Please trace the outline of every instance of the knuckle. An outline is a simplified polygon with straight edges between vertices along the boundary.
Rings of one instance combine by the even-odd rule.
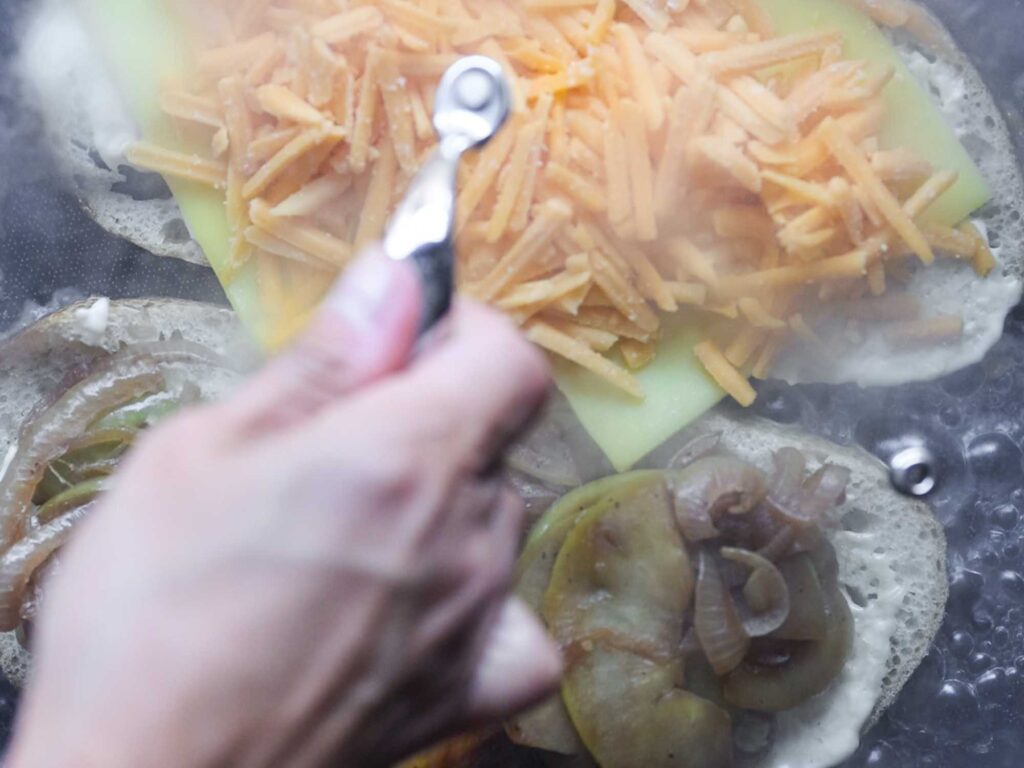
[[[327,399],[344,390],[350,380],[352,367],[344,344],[339,344],[337,338],[333,338],[314,327],[297,341],[293,349],[281,364],[288,366],[288,375],[294,379],[302,396]]]

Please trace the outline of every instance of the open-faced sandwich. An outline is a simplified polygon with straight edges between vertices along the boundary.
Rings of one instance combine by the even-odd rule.
[[[902,497],[890,488],[886,467],[862,451],[839,447],[763,421],[710,415],[679,436],[680,451],[662,469],[637,471],[589,483],[563,497],[537,522],[526,543],[518,568],[518,593],[537,610],[564,649],[566,669],[561,695],[506,724],[510,740],[547,753],[585,757],[607,768],[635,766],[833,766],[855,750],[862,727],[877,720],[926,653],[942,619],[947,594],[944,533],[925,505]]]
[[[65,11],[46,12],[29,36],[25,60],[83,197],[104,223],[158,250],[195,248],[179,236],[188,230],[218,274],[244,324],[269,348],[294,335],[328,284],[361,246],[375,237],[435,140],[428,113],[439,74],[460,54],[483,53],[503,62],[514,89],[514,116],[504,131],[464,167],[459,204],[459,288],[506,311],[559,361],[558,378],[578,417],[618,469],[622,471],[728,394],[746,404],[756,397],[745,378],[891,384],[941,375],[978,360],[1000,334],[1005,313],[1019,298],[1022,184],[1004,122],[977,74],[944,32],[919,9],[903,1],[859,3],[891,28],[886,35],[865,10],[842,0],[763,0],[536,2],[473,0],[437,5],[408,0],[381,3],[229,2],[80,0],[84,26]],[[122,172],[132,164],[164,173],[175,199],[135,201]]]

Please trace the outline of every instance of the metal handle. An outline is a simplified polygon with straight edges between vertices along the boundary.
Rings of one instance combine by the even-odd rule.
[[[420,270],[424,288],[424,306],[421,333],[430,329],[449,309],[454,288],[454,233],[456,198],[456,182],[459,159],[466,150],[483,145],[494,135],[507,119],[510,108],[510,90],[501,66],[489,57],[474,56],[460,59],[445,72],[435,96],[434,125],[440,140],[440,145],[413,180],[404,199],[389,223],[384,240],[384,249],[387,256],[397,260],[412,259]]]

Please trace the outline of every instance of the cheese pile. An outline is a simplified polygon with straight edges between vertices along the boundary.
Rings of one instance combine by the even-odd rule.
[[[165,83],[160,104],[184,136],[208,149],[200,156],[141,142],[129,154],[134,164],[223,189],[232,236],[230,270],[255,262],[264,303],[299,319],[307,316],[331,281],[361,247],[378,237],[405,188],[436,142],[429,117],[438,76],[461,54],[486,54],[501,62],[512,84],[515,106],[509,126],[463,166],[457,215],[460,291],[507,311],[535,343],[582,366],[640,400],[645,394],[632,372],[650,363],[666,322],[699,328],[696,356],[721,387],[746,406],[756,397],[745,377],[765,377],[784,343],[818,344],[814,319],[825,312],[873,313],[891,320],[893,344],[935,343],[961,335],[962,321],[950,316],[923,318],[919,303],[899,290],[915,263],[931,264],[937,252],[968,258],[981,276],[995,265],[984,239],[968,224],[956,228],[923,222],[922,215],[958,178],[905,148],[881,148],[878,138],[885,112],[880,94],[893,73],[843,58],[842,37],[832,30],[779,37],[755,0],[499,0],[220,0],[177,2],[197,55],[188,80]]]

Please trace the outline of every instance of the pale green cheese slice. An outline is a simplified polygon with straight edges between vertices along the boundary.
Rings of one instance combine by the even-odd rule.
[[[891,65],[896,73],[883,93],[887,115],[880,137],[883,147],[909,147],[931,162],[934,167],[959,172],[958,182],[931,206],[923,219],[948,225],[958,224],[990,200],[991,193],[987,183],[930,95],[913,76],[902,57],[871,18],[842,0],[759,0],[772,18],[780,35],[829,29],[842,32],[847,58],[866,60],[877,70]]]
[[[625,471],[653,449],[718,403],[724,394],[695,357],[693,347],[699,340],[699,326],[692,326],[666,330],[665,338],[659,343],[656,360],[636,374],[646,396],[645,401],[639,401],[623,393],[578,366],[559,360],[555,364],[558,386],[567,397],[577,417],[617,470]]]

